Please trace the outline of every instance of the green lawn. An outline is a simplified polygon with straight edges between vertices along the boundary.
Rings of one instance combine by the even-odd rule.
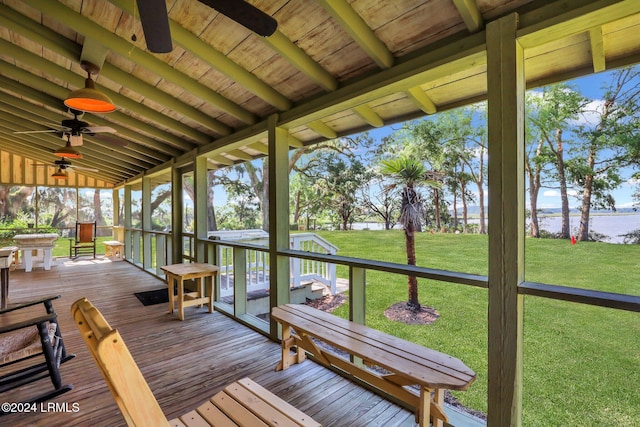
[[[523,424],[527,426],[585,426],[598,425],[637,426],[640,419],[640,314],[535,297],[525,297],[524,350]],[[410,326],[389,321],[382,313],[389,305],[407,299],[406,278],[390,274],[367,271],[367,325],[458,357],[478,373],[477,380],[468,391],[455,393],[463,404],[486,412],[487,375],[487,291],[468,286],[419,280],[420,303],[435,307],[442,316],[431,326]],[[639,264],[640,246],[584,242],[573,245],[566,241],[539,239],[526,239],[526,280],[636,295],[640,295]],[[422,233],[417,236],[416,244],[418,264],[422,266],[487,275],[487,236]],[[403,231],[378,231],[320,232],[321,236],[338,246],[340,255],[405,263]],[[338,266],[338,277],[348,277],[348,269]],[[335,314],[348,317],[348,307],[343,306]]]

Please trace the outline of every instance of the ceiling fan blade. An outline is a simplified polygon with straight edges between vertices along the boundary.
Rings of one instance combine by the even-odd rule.
[[[108,126],[89,126],[82,129],[81,132],[86,133],[92,134],[99,133],[116,133],[118,132],[114,129]]]
[[[67,165],[66,168],[69,169],[74,169],[88,171],[97,172],[100,170],[93,168],[89,168],[80,166],[72,165]]]
[[[260,36],[269,37],[276,31],[278,23],[275,19],[249,3],[242,0],[198,0],[202,3],[216,10],[231,19],[242,25]]]
[[[25,131],[18,131],[12,133],[14,134],[24,134],[43,133],[52,133],[57,132],[59,131],[54,129],[51,129],[47,130],[43,130]]]
[[[152,53],[166,53],[171,52],[173,48],[172,43],[167,10],[165,0],[137,0],[138,9],[146,41],[147,47]]]

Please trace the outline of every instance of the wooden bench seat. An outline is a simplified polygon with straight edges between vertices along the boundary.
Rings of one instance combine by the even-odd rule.
[[[428,427],[432,417],[434,426],[442,426],[448,420],[443,407],[445,390],[466,390],[476,378],[476,374],[460,360],[448,355],[355,323],[305,305],[289,304],[273,308],[271,317],[282,325],[282,357],[276,369],[281,370],[305,360],[307,352],[313,355],[315,360],[324,365],[336,367],[347,375],[352,376],[403,402],[415,411],[417,422],[422,426]],[[320,345],[314,339],[319,340],[350,355],[348,360],[329,347]],[[376,366],[383,369],[372,370],[366,367]]]
[[[128,425],[141,427],[178,426],[194,427],[213,426],[245,426],[249,427],[268,426],[321,426],[316,421],[248,378],[244,378],[229,385],[212,397],[199,407],[171,421],[167,421],[158,403],[118,331],[111,328],[100,312],[86,299],[80,299],[72,305],[71,312],[82,336],[106,381]]]

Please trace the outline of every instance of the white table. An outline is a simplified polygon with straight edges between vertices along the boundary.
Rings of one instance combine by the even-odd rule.
[[[52,250],[55,245],[55,241],[59,236],[55,233],[43,233],[41,234],[21,234],[14,236],[14,240],[22,253],[22,261],[25,272],[31,272],[34,265],[33,252],[34,250],[39,252],[41,251],[43,255],[42,264],[45,270],[50,270],[52,263]]]

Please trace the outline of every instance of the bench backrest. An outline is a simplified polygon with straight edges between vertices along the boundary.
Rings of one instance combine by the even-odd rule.
[[[71,307],[71,313],[83,338],[111,391],[126,421],[128,426],[170,426],[152,392],[122,338],[117,330],[112,329],[100,312],[88,299],[84,298],[75,302]]]

